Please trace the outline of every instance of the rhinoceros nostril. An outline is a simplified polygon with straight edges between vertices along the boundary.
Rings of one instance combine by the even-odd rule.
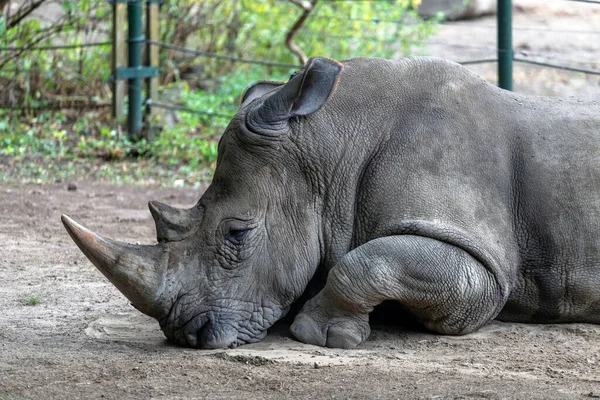
[[[192,333],[189,333],[185,334],[185,337],[187,345],[191,347],[196,348],[198,347],[198,337],[196,332]]]
[[[199,333],[200,343],[200,347],[206,349],[214,349],[230,347],[237,339],[237,331],[233,326],[226,324],[220,324],[210,321],[203,328]]]
[[[199,335],[202,329],[209,321],[209,317],[205,314],[201,314],[195,316],[181,327],[173,329],[166,329],[163,326],[163,330],[170,339],[181,345],[196,348],[201,347],[199,341]],[[167,328],[173,328],[168,326],[167,326]]]

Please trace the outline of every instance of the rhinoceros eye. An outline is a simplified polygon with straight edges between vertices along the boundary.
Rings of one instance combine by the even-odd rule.
[[[224,220],[220,226],[221,237],[225,240],[225,242],[235,246],[241,245],[251,231],[257,227],[256,223],[252,221],[239,219],[228,219]]]
[[[248,233],[250,229],[231,229],[228,236],[233,239],[238,240],[242,240]]]
[[[242,229],[230,229],[227,235],[227,239],[231,242],[235,244],[241,244],[241,242],[245,239],[252,228],[246,228]]]

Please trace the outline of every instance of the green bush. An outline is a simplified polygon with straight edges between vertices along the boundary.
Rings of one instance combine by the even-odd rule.
[[[177,112],[178,125],[170,126],[158,121],[165,128],[151,141],[133,141],[123,132],[123,128],[111,120],[107,108],[86,112],[73,111],[79,103],[110,102],[110,46],[55,50],[0,52],[0,85],[6,89],[0,95],[0,105],[9,97],[16,109],[0,109],[0,157],[42,157],[59,160],[100,158],[104,160],[151,159],[158,163],[192,172],[196,169],[213,165],[216,159],[218,140],[229,119],[207,114],[234,115],[239,96],[250,83],[261,79],[286,80],[293,69],[234,62],[207,57],[196,57],[165,49],[161,50],[161,74],[162,92],[179,87],[177,97],[170,102],[202,113]],[[285,0],[165,0],[161,13],[161,41],[172,44],[229,56],[299,65],[298,57],[285,46],[286,35],[304,10]],[[306,22],[295,35],[294,41],[308,57],[319,55],[340,59],[362,56],[392,57],[399,52],[407,54],[435,29],[436,21],[421,21],[415,13],[416,0],[364,1],[321,1],[317,3]],[[14,23],[6,13],[0,13],[0,47],[26,48],[59,44],[81,44],[86,42],[107,40],[112,20],[109,2],[62,0],[64,14],[57,21],[49,22],[29,17]],[[185,70],[195,67],[196,79],[217,81],[216,90],[204,91],[185,79]],[[62,111],[34,111],[50,101],[65,104]],[[33,0],[24,0],[23,7]]]
[[[0,47],[17,48],[18,50],[0,51],[0,84],[10,95],[12,106],[20,107],[35,107],[45,105],[49,99],[61,101],[67,104],[77,104],[110,97],[108,80],[111,74],[110,67],[110,46],[63,49],[59,51],[51,50],[29,50],[38,47],[45,47],[59,45],[79,45],[91,41],[98,41],[98,37],[105,39],[109,28],[106,22],[110,20],[110,7],[107,2],[64,0],[61,3],[63,15],[50,22],[32,17],[20,19],[19,15],[26,14],[32,4],[48,5],[51,0],[41,1],[24,0],[15,14],[0,14]]]
[[[200,3],[194,0],[168,0],[163,8],[161,40],[179,46],[188,46],[205,51],[241,57],[297,64],[299,59],[285,46],[286,35],[303,12],[301,8],[289,1],[279,0],[206,0]],[[407,54],[434,31],[436,20],[422,21],[415,11],[421,0],[363,1],[321,1],[316,3],[308,19],[295,36],[294,41],[309,57],[318,55],[341,59],[363,56],[391,57],[400,49]],[[163,53],[164,59],[162,64],[168,67],[184,66],[190,63],[202,64],[206,74],[222,76],[226,72],[245,67],[225,61],[203,58],[199,60],[190,58],[173,51]],[[273,71],[266,67],[266,76]]]

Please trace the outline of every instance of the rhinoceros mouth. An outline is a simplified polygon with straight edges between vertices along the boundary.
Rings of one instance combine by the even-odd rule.
[[[268,326],[259,326],[250,319],[246,321],[240,321],[239,311],[224,310],[212,311],[201,312],[179,327],[174,326],[177,320],[173,321],[168,317],[161,322],[161,327],[167,338],[176,343],[184,346],[202,349],[234,348],[241,345],[260,341],[266,337]]]

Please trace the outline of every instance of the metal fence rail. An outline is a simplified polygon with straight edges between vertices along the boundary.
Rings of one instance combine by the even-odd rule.
[[[173,45],[158,41],[146,40],[146,44],[154,45],[163,48],[176,51],[182,53],[193,55],[197,57],[205,57],[222,60],[242,63],[266,66],[285,68],[300,68],[303,66],[299,64],[283,63],[250,59],[237,57],[224,55],[203,51],[196,50],[189,48]]]
[[[513,61],[517,62],[535,65],[550,68],[563,70],[567,71],[583,73],[589,75],[596,75],[600,76],[600,71],[596,70],[586,69],[567,66],[555,64],[540,62],[518,57],[515,57]]]

